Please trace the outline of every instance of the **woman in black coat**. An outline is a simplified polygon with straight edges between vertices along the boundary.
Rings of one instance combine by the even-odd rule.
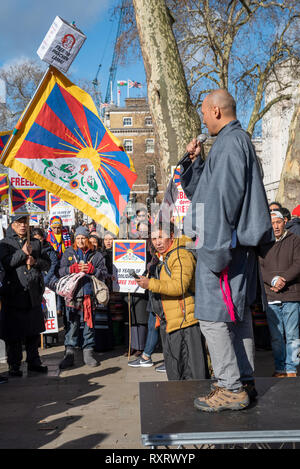
[[[29,244],[27,240],[27,232],[29,228],[29,216],[20,215],[14,217],[12,222],[7,231],[5,237],[0,243],[0,257],[5,273],[2,302],[2,325],[1,336],[6,343],[9,371],[10,376],[22,376],[20,368],[22,357],[22,344],[24,340],[27,356],[28,369],[34,371],[47,372],[47,367],[42,367],[38,351],[40,340],[40,335],[45,329],[44,318],[42,310],[42,300],[44,289],[43,272],[50,268],[50,260],[46,252],[42,251],[40,241],[31,238]]]

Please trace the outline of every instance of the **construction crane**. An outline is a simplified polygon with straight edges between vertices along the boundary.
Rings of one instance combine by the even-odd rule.
[[[95,77],[93,81],[92,80],[93,87],[94,85],[95,97],[96,104],[99,114],[101,110],[100,107],[102,99],[101,98],[100,83],[99,85],[98,77],[102,64],[99,64],[97,72]]]
[[[115,80],[117,68],[118,58],[119,58],[117,50],[117,44],[119,36],[121,31],[122,21],[125,9],[125,0],[122,0],[122,2],[120,10],[120,14],[118,22],[117,32],[115,42],[114,49],[111,66],[109,70],[110,73],[109,76],[105,98],[104,102],[108,104],[111,100],[111,90],[113,87]],[[95,98],[97,108],[100,115],[102,114],[101,109],[102,97],[100,88],[100,84],[98,78],[102,64],[103,59],[105,54],[110,36],[110,33],[107,38],[106,44],[104,48],[101,62],[98,66],[97,72],[92,84],[94,88]]]
[[[116,75],[118,59],[119,59],[119,55],[117,49],[117,45],[121,30],[123,15],[124,17],[125,7],[125,0],[122,0],[118,25],[113,54],[111,66],[109,70],[109,77],[106,92],[105,99],[105,103],[108,103],[112,101],[111,91],[114,85]]]

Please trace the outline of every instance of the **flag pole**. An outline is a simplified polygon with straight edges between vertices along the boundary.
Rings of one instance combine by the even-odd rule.
[[[120,88],[118,85],[117,87],[117,106],[120,107],[120,94],[121,92],[120,93]]]
[[[31,244],[30,243],[30,228],[29,223],[28,221],[27,232],[27,237],[26,235],[27,241],[27,247],[30,253]],[[31,267],[30,264],[27,264],[27,270],[30,270]]]
[[[131,97],[129,95],[129,78],[127,81],[127,98]]]
[[[14,128],[12,133],[5,147],[2,152],[0,160],[1,164],[3,160],[9,149],[10,148],[16,134],[17,134],[21,127],[26,114],[33,102],[38,92],[42,86],[51,68],[51,66],[49,66],[45,72],[38,86],[33,95],[22,114]]]

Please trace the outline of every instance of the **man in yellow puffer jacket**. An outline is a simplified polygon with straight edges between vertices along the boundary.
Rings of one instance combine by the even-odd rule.
[[[194,276],[196,261],[192,252],[186,248],[186,243],[191,239],[184,237],[174,238],[174,226],[171,222],[166,228],[161,222],[151,235],[151,240],[156,251],[157,263],[151,271],[151,278],[142,277],[136,282],[143,288],[148,289],[153,312],[155,311],[159,324],[167,375],[169,380],[202,379],[209,377],[204,344],[201,334],[198,321],[194,316]]]

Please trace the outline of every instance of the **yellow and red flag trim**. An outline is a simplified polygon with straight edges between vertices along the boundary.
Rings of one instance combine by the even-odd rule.
[[[9,139],[12,133],[12,131],[4,131],[0,132],[0,156]]]
[[[8,175],[5,173],[0,173],[0,204],[8,204],[9,192],[8,193],[9,188]]]
[[[64,75],[54,68],[50,67],[32,100],[13,132],[13,136],[2,155],[2,164],[13,169],[22,176],[73,205],[112,232],[118,234],[120,217],[127,204],[130,190],[137,177],[131,159],[125,152],[120,143],[102,123],[92,99],[86,92],[69,81]]]

